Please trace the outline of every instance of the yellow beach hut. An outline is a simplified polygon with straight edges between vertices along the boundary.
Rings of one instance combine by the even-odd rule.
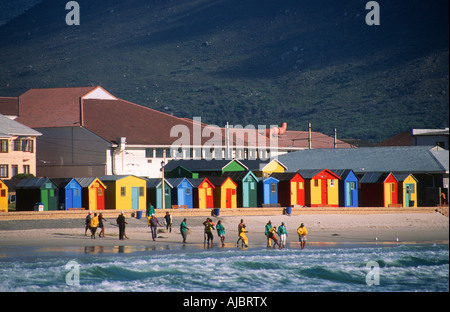
[[[215,208],[237,208],[237,184],[229,177],[208,177],[209,181],[215,186],[214,191],[214,204]]]
[[[243,164],[250,170],[258,177],[269,177],[272,173],[276,172],[277,173],[283,173],[287,170],[286,166],[276,159],[271,159],[273,160],[265,160],[267,161],[259,160],[241,160],[239,161]]]
[[[339,183],[340,177],[334,173],[327,169],[323,170],[297,170],[300,174],[305,180],[305,202],[306,206],[313,207],[327,206],[334,207],[339,207]]]
[[[401,173],[393,173],[397,179],[398,183],[398,203],[403,205],[403,207],[417,207],[417,186],[418,180],[411,174],[405,173],[407,174]]]
[[[3,211],[8,212],[8,188],[5,183],[1,180],[0,181],[0,212]]]
[[[128,210],[146,210],[146,190],[147,180],[133,175],[110,175],[101,177],[100,179],[106,187],[105,194],[105,209]]]

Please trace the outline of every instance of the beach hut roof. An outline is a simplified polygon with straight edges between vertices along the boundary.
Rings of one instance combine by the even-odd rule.
[[[248,176],[250,175],[254,177],[255,180],[259,179],[254,175],[255,174],[251,171],[238,171],[234,172],[226,172],[221,175],[225,177],[229,177],[235,182],[244,180]]]
[[[201,159],[187,160],[178,160],[174,159],[169,162],[164,168],[165,170],[169,172],[179,167],[181,167],[191,172],[195,172],[217,170],[222,170],[232,162],[236,162],[240,164],[244,169],[249,170],[241,161],[237,160],[218,160],[214,159],[210,160]]]
[[[369,172],[365,174],[364,174],[360,181],[360,183],[383,183],[386,179],[391,173],[389,172]],[[392,174],[394,177],[394,178],[396,177]]]
[[[292,180],[295,176],[296,175],[301,173],[295,172],[285,172],[283,173],[279,172],[275,172],[270,175],[270,176],[277,179],[277,180],[282,181],[288,181]]]
[[[160,186],[162,182],[162,179],[160,178],[148,178],[144,180],[147,180],[147,188],[156,188]],[[164,179],[166,184],[171,188],[173,188],[173,185],[167,180],[169,179]]]
[[[230,179],[236,186],[236,183],[230,178],[226,176],[221,176],[217,177],[213,176],[212,177],[208,177],[209,180],[213,185],[218,186],[222,186],[223,183],[228,179]]]
[[[333,169],[335,170],[330,170],[342,179],[346,180],[345,179],[350,173],[354,171],[350,169]]]
[[[106,187],[102,182],[101,180],[96,177],[79,177],[74,179],[79,183],[82,188],[90,187],[93,183],[97,181],[99,183],[106,189]]]
[[[73,180],[77,183],[79,184],[79,182],[75,180],[77,179],[71,178],[52,178],[52,180],[58,188],[64,188]]]
[[[204,177],[202,178],[198,178],[196,179],[188,178],[189,182],[190,181],[194,188],[198,188],[206,179],[206,181],[212,188],[215,188],[214,184],[209,180],[209,178]]]
[[[241,163],[245,165],[248,169],[248,170],[257,171],[262,171],[267,165],[273,161],[277,162],[280,165],[286,170],[289,168],[285,165],[278,159],[260,160],[261,159],[251,160],[246,159],[248,160],[241,160]]]
[[[173,187],[177,187],[185,180],[192,186],[193,186],[192,182],[188,179],[184,177],[180,178],[166,178],[165,180],[169,182]]]
[[[55,183],[51,180],[48,178],[26,178],[28,179],[23,179],[16,185],[16,189],[30,189],[41,188],[44,184],[49,182],[55,185]]]
[[[419,181],[414,177],[415,176],[409,173],[393,173],[395,177],[397,180],[398,181],[403,181],[409,177],[410,176],[417,182]]]

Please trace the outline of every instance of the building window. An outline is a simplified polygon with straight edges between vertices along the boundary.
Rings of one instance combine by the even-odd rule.
[[[330,179],[330,187],[334,187],[335,183],[335,180],[334,179]]]
[[[0,139],[0,153],[8,153],[8,140],[6,140],[2,139],[1,141]]]
[[[23,173],[26,174],[30,174],[30,165],[23,165]]]
[[[126,195],[126,187],[121,187],[121,197],[125,197]]]
[[[139,195],[140,197],[144,197],[144,187],[139,187]]]
[[[145,148],[145,157],[148,158],[153,158],[154,156],[154,149],[152,148]]]
[[[300,189],[300,190],[304,188],[303,183],[304,182],[299,182],[298,185],[298,189]]]
[[[314,187],[318,187],[319,185],[319,180],[315,179],[314,182]]]
[[[0,164],[0,178],[7,178],[9,177],[8,172],[8,165],[4,164]]]
[[[14,151],[21,151],[21,140],[19,139],[15,139],[13,143],[14,143]]]
[[[156,148],[155,151],[155,157],[158,158],[163,158],[164,156],[164,150],[165,152],[165,157],[170,157],[170,148]]]
[[[277,184],[273,183],[271,185],[271,191],[272,193],[276,192],[276,185]]]
[[[191,194],[191,189],[190,188],[186,188],[186,196],[190,196]]]
[[[13,177],[19,173],[18,170],[18,165],[11,165],[11,177]]]
[[[103,196],[103,189],[101,188],[97,188],[97,196]]]
[[[34,151],[34,147],[33,140],[22,140],[22,151],[26,152],[30,152],[33,153]]]

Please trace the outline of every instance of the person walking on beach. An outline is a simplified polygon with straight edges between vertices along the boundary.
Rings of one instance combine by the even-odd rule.
[[[238,225],[238,239],[236,244],[238,245],[241,240],[242,240],[240,234],[241,234],[244,223],[244,221],[245,220],[241,219],[239,224]]]
[[[99,224],[98,226],[101,230],[99,234],[99,238],[100,237],[104,238],[105,236],[105,229],[103,221],[106,221],[105,217],[104,219],[102,213],[100,213],[98,217]]]
[[[273,227],[269,229],[269,235],[268,235],[271,240],[273,240],[274,244],[273,249],[274,247],[274,250],[277,245],[281,250],[281,247],[276,236],[277,231],[276,228],[277,227]]]
[[[241,230],[240,235],[239,233],[240,238],[243,242],[244,243],[244,247],[248,247],[248,239],[246,235],[246,234],[248,231],[246,230],[246,226],[247,225],[243,224]]]
[[[208,218],[206,222],[204,222],[205,231],[204,229],[204,231],[207,237],[207,245],[209,246],[211,240],[211,245],[213,245],[213,237],[212,230],[214,230],[214,223],[212,223],[212,220]]]
[[[152,214],[150,218],[148,220],[148,227],[149,225],[151,229],[152,237],[153,241],[155,241],[157,237],[157,225],[162,226],[159,221],[156,217],[155,214]]]
[[[119,240],[123,240],[125,235],[126,239],[127,238],[125,234],[125,228],[127,223],[125,220],[125,218],[123,212],[120,213],[116,220],[116,221],[118,225],[119,229]]]
[[[206,228],[206,224],[209,222],[211,223],[214,228],[215,224],[211,221],[213,220],[209,218],[206,218],[206,221],[203,222],[203,226],[205,227],[204,234],[204,243],[206,243],[207,238],[209,241],[207,232]]]
[[[97,228],[99,224],[99,220],[97,214],[98,213],[94,213],[94,217],[92,218],[90,223],[91,233],[91,239],[95,239],[95,235]]]
[[[86,215],[85,222],[85,236],[87,236],[87,232],[88,228],[90,231],[90,226],[92,214],[91,210],[87,216]]]
[[[166,212],[166,215],[164,217],[164,221],[166,228],[166,229],[170,234],[172,230],[172,224],[173,220],[171,214],[168,212]]]
[[[306,237],[308,233],[305,227],[304,226],[304,222],[303,224],[302,222],[297,231],[299,237],[299,241],[300,243],[301,249],[305,249],[304,248],[306,244]]]
[[[226,246],[225,245],[224,243],[225,239],[225,228],[222,223],[221,220],[219,220],[216,227],[217,233],[220,238],[222,243],[222,247]]]
[[[280,226],[278,228],[278,234],[280,238],[280,248],[285,248],[287,235],[288,235],[287,232],[286,227],[284,222],[282,222]]]
[[[189,228],[186,223],[187,219],[185,217],[180,225],[180,231],[183,239],[183,243],[186,243],[187,235],[187,230],[188,232]]]
[[[270,248],[271,246],[271,239],[269,235],[270,234],[270,230],[272,227],[272,226],[270,219],[267,224],[266,222],[265,229],[265,233],[267,240],[267,247]]]

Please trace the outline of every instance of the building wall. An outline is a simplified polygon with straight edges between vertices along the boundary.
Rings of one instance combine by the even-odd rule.
[[[0,165],[2,166],[0,169],[0,179],[9,179],[18,174],[28,173],[36,176],[36,137],[29,137],[23,138],[16,136],[10,137],[0,137],[3,148],[0,152]]]
[[[37,140],[37,176],[56,177],[94,177],[106,175],[107,165],[107,154],[111,147],[111,143],[108,142],[82,127],[62,127],[58,128],[40,128],[37,130],[43,134]]]

